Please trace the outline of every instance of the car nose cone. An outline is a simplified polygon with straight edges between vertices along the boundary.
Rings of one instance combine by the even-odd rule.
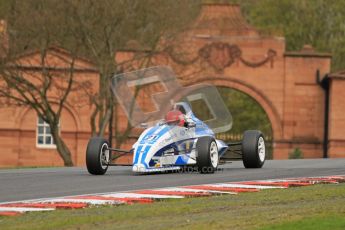
[[[133,165],[132,170],[134,172],[145,172],[145,166],[142,164],[135,164],[137,165]]]

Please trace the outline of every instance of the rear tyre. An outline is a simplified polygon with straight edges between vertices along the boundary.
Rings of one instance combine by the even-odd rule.
[[[97,175],[102,175],[106,173],[110,159],[110,153],[108,141],[103,138],[99,137],[92,137],[89,141],[86,152],[86,161],[87,169],[90,174]]]
[[[244,132],[242,143],[242,147],[243,163],[246,169],[247,168],[261,168],[265,162],[266,154],[265,142],[263,134],[260,131],[256,130],[249,130]]]
[[[207,136],[205,137],[200,137],[197,142],[196,147],[197,152],[197,156],[196,160],[198,169],[200,173],[214,173],[216,170],[218,166],[219,160],[218,150],[216,142],[213,137],[209,137]]]

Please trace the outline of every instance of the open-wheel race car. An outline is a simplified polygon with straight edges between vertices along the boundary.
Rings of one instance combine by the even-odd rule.
[[[242,141],[228,143],[216,138],[216,132],[223,132],[230,129],[232,124],[232,118],[215,87],[203,84],[196,87],[176,87],[176,81],[171,88],[171,82],[176,80],[171,73],[171,69],[164,67],[147,69],[115,76],[112,83],[112,89],[133,127],[140,125],[147,126],[133,145],[131,149],[127,150],[112,148],[106,139],[99,137],[92,137],[89,141],[86,152],[86,162],[88,173],[95,175],[101,175],[105,174],[109,166],[118,166],[123,164],[114,163],[120,156],[131,154],[133,158],[131,166],[133,172],[143,173],[170,171],[191,168],[202,173],[214,173],[221,164],[234,160],[242,159],[245,168],[262,168],[266,157],[265,140],[263,134],[257,130],[249,130],[244,132]],[[143,112],[137,100],[133,95],[139,95],[137,91],[149,85],[157,82],[164,85],[164,92],[156,93],[150,98],[156,102],[155,110],[150,112]],[[206,103],[197,103],[196,109],[200,110],[200,106],[208,107],[208,112],[212,116],[203,120],[197,117],[191,109],[197,100],[201,100]],[[171,98],[176,98],[177,92],[181,101],[173,103]],[[202,107],[201,111],[205,111]]]

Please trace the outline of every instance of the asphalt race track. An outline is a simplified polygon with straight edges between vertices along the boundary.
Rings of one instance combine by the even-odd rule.
[[[31,199],[95,193],[111,192],[175,186],[205,184],[206,183],[231,182],[249,180],[272,179],[295,177],[305,177],[335,175],[345,175],[345,159],[314,159],[312,160],[277,160],[267,161],[262,169],[245,169],[240,161],[220,166],[219,171],[214,174],[184,173],[172,173],[141,175],[136,175],[131,172],[130,167],[111,167],[105,176],[95,176],[89,175],[85,168],[59,168],[5,169],[0,170],[0,202],[17,201]]]

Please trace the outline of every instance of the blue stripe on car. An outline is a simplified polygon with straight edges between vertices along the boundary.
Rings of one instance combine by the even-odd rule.
[[[136,150],[133,164],[137,164],[139,159],[140,153],[143,146],[144,145],[139,145],[137,149]]]
[[[189,157],[190,156],[185,155],[183,156],[178,156],[177,161],[176,159],[175,165],[186,165],[188,161]]]
[[[143,153],[142,152],[141,162],[144,166],[145,164],[146,169],[147,168],[149,167],[145,160],[146,160],[147,153],[148,153],[152,146],[153,145],[147,145]],[[169,132],[170,127],[168,126],[164,127],[163,129],[159,131],[157,135],[159,139],[162,135],[164,135],[168,130]]]
[[[144,168],[148,168],[148,166],[146,162],[145,163],[146,156],[148,152],[152,146],[153,145],[147,145],[144,150],[142,154],[141,161],[141,163],[146,167]]]

